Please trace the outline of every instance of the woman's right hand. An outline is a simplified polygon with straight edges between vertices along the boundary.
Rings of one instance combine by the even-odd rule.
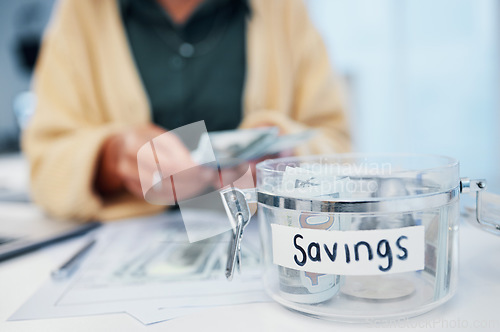
[[[154,182],[154,173],[158,174],[159,166],[164,177],[168,177],[166,183],[170,186],[169,175],[182,174],[187,170],[198,166],[192,159],[189,151],[177,136],[168,132],[162,128],[151,124],[137,127],[112,136],[106,140],[101,150],[101,155],[96,178],[96,188],[104,196],[126,190],[138,197],[143,198]],[[189,172],[189,177],[183,176],[176,178],[176,184],[182,197],[177,197],[177,199],[189,198],[183,196],[192,196],[204,189],[218,177],[217,172],[209,169],[200,168],[195,172]],[[147,143],[154,140],[156,158],[150,158],[154,155],[150,152],[146,157],[142,154],[138,155],[139,150]],[[172,195],[172,190],[167,190],[164,185],[162,192],[156,192],[154,196],[163,195],[162,201],[175,201]],[[141,176],[143,181],[141,186]]]

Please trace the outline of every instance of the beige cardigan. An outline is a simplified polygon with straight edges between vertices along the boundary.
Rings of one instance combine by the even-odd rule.
[[[93,189],[95,171],[101,145],[109,135],[125,128],[151,121],[148,100],[133,60],[121,20],[116,0],[61,0],[45,36],[35,75],[35,90],[38,100],[35,114],[23,138],[23,148],[30,162],[33,199],[54,216],[87,220],[94,218],[103,220],[127,217],[160,211],[162,207],[150,205],[143,200],[124,194],[111,200],[103,200]],[[247,72],[243,102],[244,115],[241,127],[253,127],[263,123],[278,125],[284,133],[298,132],[307,128],[317,128],[320,134],[303,146],[298,147],[296,153],[307,154],[342,152],[349,149],[349,135],[338,82],[333,75],[325,48],[319,35],[308,18],[307,11],[301,0],[251,0],[252,13],[247,27]]]

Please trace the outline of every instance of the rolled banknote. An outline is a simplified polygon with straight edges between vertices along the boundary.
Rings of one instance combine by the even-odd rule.
[[[319,171],[313,171],[309,169],[300,167],[287,167],[283,175],[280,194],[287,197],[318,200],[338,199],[348,197],[349,193],[345,190],[349,178],[345,176],[338,176]],[[342,275],[320,274],[292,269],[279,266],[279,284],[282,297],[293,302],[310,304],[323,302],[328,300],[337,294],[344,279]],[[277,223],[291,227],[327,230],[345,230],[349,228],[350,222],[347,217],[329,213],[316,213],[301,211],[282,209],[276,213]]]

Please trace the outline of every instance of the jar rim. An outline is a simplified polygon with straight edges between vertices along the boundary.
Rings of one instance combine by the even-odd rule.
[[[299,156],[271,159],[267,159],[261,162],[256,165],[256,170],[259,171],[275,173],[283,173],[284,169],[276,169],[276,165],[291,164],[301,162],[312,162],[316,161],[320,162],[326,162],[329,160],[345,160],[345,164],[350,159],[368,159],[372,160],[377,159],[387,159],[396,158],[401,160],[406,159],[424,159],[437,161],[441,163],[433,167],[426,167],[411,169],[407,169],[394,172],[393,174],[403,173],[411,171],[424,171],[441,170],[457,168],[459,167],[459,161],[454,158],[442,155],[434,154],[404,153],[344,153],[340,154],[317,155],[303,156]]]

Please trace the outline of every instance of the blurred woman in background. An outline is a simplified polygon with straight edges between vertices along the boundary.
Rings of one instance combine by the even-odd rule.
[[[349,149],[349,136],[339,83],[332,72],[327,53],[320,36],[309,19],[306,8],[300,0],[61,0],[45,35],[35,74],[36,112],[24,136],[23,147],[30,162],[33,199],[51,214],[59,217],[83,219],[114,219],[159,211],[161,207],[150,205],[143,199],[137,168],[137,151],[142,145],[166,131],[203,119],[209,131],[266,126],[278,126],[282,133],[294,133],[310,128],[316,128],[319,134],[293,152],[300,154],[344,152]],[[194,165],[185,146],[173,134],[162,152],[167,160],[170,174]]]

